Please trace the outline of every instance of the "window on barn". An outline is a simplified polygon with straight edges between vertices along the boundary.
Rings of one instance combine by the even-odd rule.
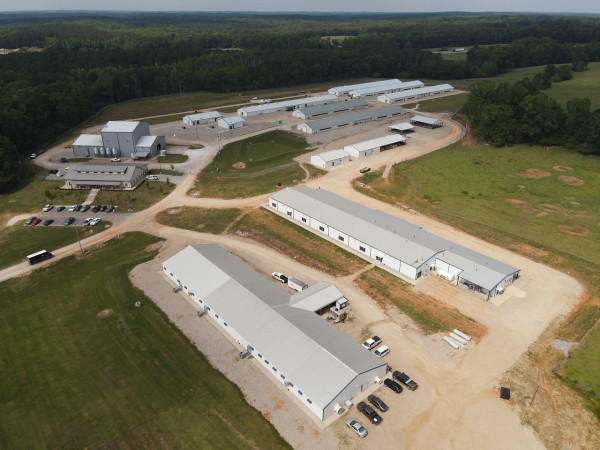
[[[338,236],[338,239],[343,242],[345,241],[343,240],[345,240],[343,236]]]
[[[366,250],[366,248],[362,246],[359,246],[359,250],[363,252],[367,251]]]

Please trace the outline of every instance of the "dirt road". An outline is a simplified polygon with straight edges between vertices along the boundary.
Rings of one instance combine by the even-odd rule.
[[[147,264],[148,270],[134,270],[134,280],[159,306],[167,308],[161,298],[162,289],[149,289],[160,270],[160,262],[191,243],[215,242],[238,255],[266,274],[277,270],[297,276],[310,284],[323,280],[335,283],[351,301],[350,311],[353,320],[341,325],[342,330],[358,341],[372,333],[380,335],[393,351],[386,359],[393,368],[404,370],[420,382],[419,390],[395,395],[383,387],[377,393],[391,406],[379,428],[368,426],[369,438],[361,442],[347,430],[343,419],[323,430],[281,390],[257,369],[244,371],[248,382],[231,372],[237,363],[231,358],[218,357],[200,343],[202,336],[211,336],[210,341],[229,356],[235,350],[224,336],[215,337],[214,330],[203,325],[202,332],[198,331],[197,321],[180,319],[175,321],[221,371],[241,386],[251,403],[265,413],[288,441],[297,448],[321,447],[358,448],[363,446],[385,448],[497,448],[534,449],[543,447],[531,429],[522,425],[517,414],[503,401],[498,398],[497,383],[504,373],[535,340],[554,318],[566,314],[581,294],[583,288],[572,278],[425,217],[411,215],[393,206],[379,202],[354,190],[350,184],[362,166],[380,167],[419,156],[443,147],[459,139],[464,131],[456,122],[445,120],[446,126],[435,130],[419,129],[408,141],[408,145],[358,160],[332,170],[325,176],[308,182],[308,186],[326,189],[369,207],[385,211],[413,222],[436,234],[520,268],[523,276],[499,298],[490,303],[431,277],[419,281],[415,287],[446,302],[489,328],[489,334],[478,343],[453,351],[436,336],[425,336],[404,316],[395,311],[384,311],[353,284],[356,274],[341,278],[334,278],[304,266],[272,250],[236,235],[216,236],[170,228],[156,223],[153,219],[155,213],[169,207],[184,205],[207,207],[257,207],[266,202],[267,196],[236,200],[192,198],[186,194],[195,181],[193,173],[187,174],[171,195],[149,209],[133,214],[123,223],[102,234],[81,242],[85,247],[126,231],[137,230],[158,235],[167,239],[157,259]],[[368,139],[388,126],[383,123],[357,137],[353,128],[326,140],[325,133],[318,136],[323,149],[338,148],[345,143]],[[174,321],[179,313],[183,318],[193,313],[183,296],[170,303],[167,313]],[[202,149],[202,157],[195,159],[196,171],[207,164],[218,149],[215,142]],[[24,273],[30,268],[14,267],[0,272],[0,279]],[[57,251],[57,258],[77,251],[76,244]],[[365,419],[353,409],[349,415],[359,419]]]

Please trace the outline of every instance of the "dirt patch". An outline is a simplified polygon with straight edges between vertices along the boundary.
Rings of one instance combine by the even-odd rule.
[[[576,206],[580,205],[580,203],[576,201],[571,201],[570,204]]]
[[[573,168],[567,166],[563,166],[557,165],[555,166],[553,166],[553,170],[559,172],[569,172],[573,171]]]
[[[563,233],[571,235],[584,237],[589,235],[591,233],[590,230],[584,227],[576,225],[559,225],[558,228]]]
[[[145,249],[146,252],[151,252],[156,251],[160,249],[164,243],[164,241],[159,241],[159,242],[152,244],[148,245]]]
[[[522,172],[515,172],[517,173],[513,174],[521,177],[533,179],[537,179],[549,177],[552,175],[551,173],[543,170],[537,169],[527,169],[526,171]]]
[[[548,204],[541,204],[539,208],[543,211],[547,213],[560,213],[564,212],[564,210],[560,205]]]
[[[536,217],[542,217],[548,215],[548,213],[543,211],[538,213],[537,212]]]
[[[517,187],[521,188],[519,189],[523,189],[526,187],[523,185],[518,185]]]
[[[571,176],[564,175],[560,175],[559,177],[558,175],[558,179],[564,183],[573,186],[580,186],[585,184],[584,180]]]
[[[96,319],[101,320],[110,317],[114,312],[115,311],[111,308],[107,308],[97,313],[96,318]]]
[[[531,205],[529,202],[521,200],[515,199],[506,199],[506,201],[510,204],[514,205],[518,207],[531,207]]]
[[[549,253],[550,252],[525,244],[519,244],[512,247],[518,250],[518,251],[523,253],[526,255],[537,257],[546,257]]]
[[[237,162],[232,165],[232,168],[237,169],[242,169],[246,168],[246,164],[243,162]]]
[[[488,333],[488,328],[462,314],[458,309],[450,307],[444,303],[429,295],[417,292],[412,287],[386,272],[372,269],[364,273],[354,280],[358,287],[380,304],[389,317],[389,310],[401,311],[409,316],[426,334],[432,334],[441,331],[449,331],[456,327],[471,336],[477,342]]]

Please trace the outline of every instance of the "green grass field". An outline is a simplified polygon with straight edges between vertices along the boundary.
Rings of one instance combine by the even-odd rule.
[[[275,130],[225,145],[210,164],[202,172],[206,174],[215,173],[252,173],[289,163],[296,157],[306,152],[308,147],[306,140],[296,135],[283,131]],[[233,168],[232,165],[239,162],[244,163],[245,168]]]
[[[180,154],[172,153],[173,154],[168,154],[165,156],[160,156],[156,159],[161,163],[173,163],[173,164],[186,162],[188,160],[188,156],[184,154]]]
[[[274,428],[254,409],[247,404],[240,390],[213,367],[151,301],[129,283],[128,273],[133,267],[155,256],[156,252],[145,249],[158,239],[141,233],[133,233],[93,250],[91,256],[78,260],[72,257],[35,272],[32,276],[17,278],[0,284],[0,314],[3,319],[0,324],[0,446],[6,448],[290,448]],[[96,315],[107,307],[114,311],[109,318],[97,319]],[[136,309],[134,303],[139,300],[144,306]]]
[[[419,194],[438,210],[500,229],[600,264],[600,236],[597,225],[600,221],[600,159],[557,148],[516,146],[499,149],[484,147],[465,147],[459,143],[445,149],[395,166],[391,183],[383,183],[372,176],[360,178],[364,182],[370,183],[373,189],[410,204],[416,199],[411,196],[410,183],[417,188]],[[529,168],[539,170],[539,178],[530,178],[536,174],[528,173]],[[403,180],[403,174],[410,182]]]
[[[423,111],[435,113],[440,112],[450,112],[454,113],[462,108],[467,100],[468,94],[464,93],[437,98],[425,98],[418,102],[419,106],[419,111]],[[414,108],[417,103],[403,104],[402,106],[408,109]]]
[[[241,210],[236,208],[220,209],[209,209],[185,206],[183,207],[177,207],[162,211],[156,215],[156,220],[162,224],[174,227],[214,234],[220,234],[241,214]]]
[[[308,151],[306,140],[289,133],[282,131],[273,131],[252,137],[226,145],[197,178],[192,194],[204,197],[232,199],[250,197],[271,192],[277,189],[280,182],[282,186],[290,186],[305,178],[306,174],[293,158]],[[235,168],[231,166],[236,163],[244,163],[245,167]]]
[[[145,181],[133,191],[100,191],[97,195],[93,203],[96,205],[113,205],[117,208],[115,212],[124,213],[129,212],[130,208],[134,212],[140,211],[145,209],[160,201],[173,191],[175,184],[156,181]]]
[[[0,269],[2,269],[18,263],[27,261],[26,256],[42,249],[53,251],[62,247],[73,243],[77,241],[77,237],[75,227],[71,226],[53,226],[45,227],[41,225],[31,227],[27,226],[23,226],[22,222],[13,226],[0,229]],[[105,227],[112,223],[103,221],[97,227],[77,227],[78,232],[81,239],[88,237],[92,234],[104,231]]]
[[[583,348],[579,349],[572,353],[570,358],[564,369],[564,375],[567,381],[576,386],[583,386],[590,395],[597,401],[600,397],[600,327],[593,332],[589,336]]]
[[[278,182],[283,187],[293,186],[305,178],[306,174],[297,163],[261,175],[242,177],[225,177],[207,176],[199,175],[196,181],[196,187],[189,193],[196,196],[196,192],[201,197],[230,199],[237,198],[246,198],[258,195],[269,193],[281,188],[277,186]]]

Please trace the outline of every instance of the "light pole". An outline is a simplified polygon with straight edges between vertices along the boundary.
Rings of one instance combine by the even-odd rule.
[[[197,128],[198,124],[196,120],[195,124],[196,138],[198,142],[199,137],[198,136],[198,130]]]

